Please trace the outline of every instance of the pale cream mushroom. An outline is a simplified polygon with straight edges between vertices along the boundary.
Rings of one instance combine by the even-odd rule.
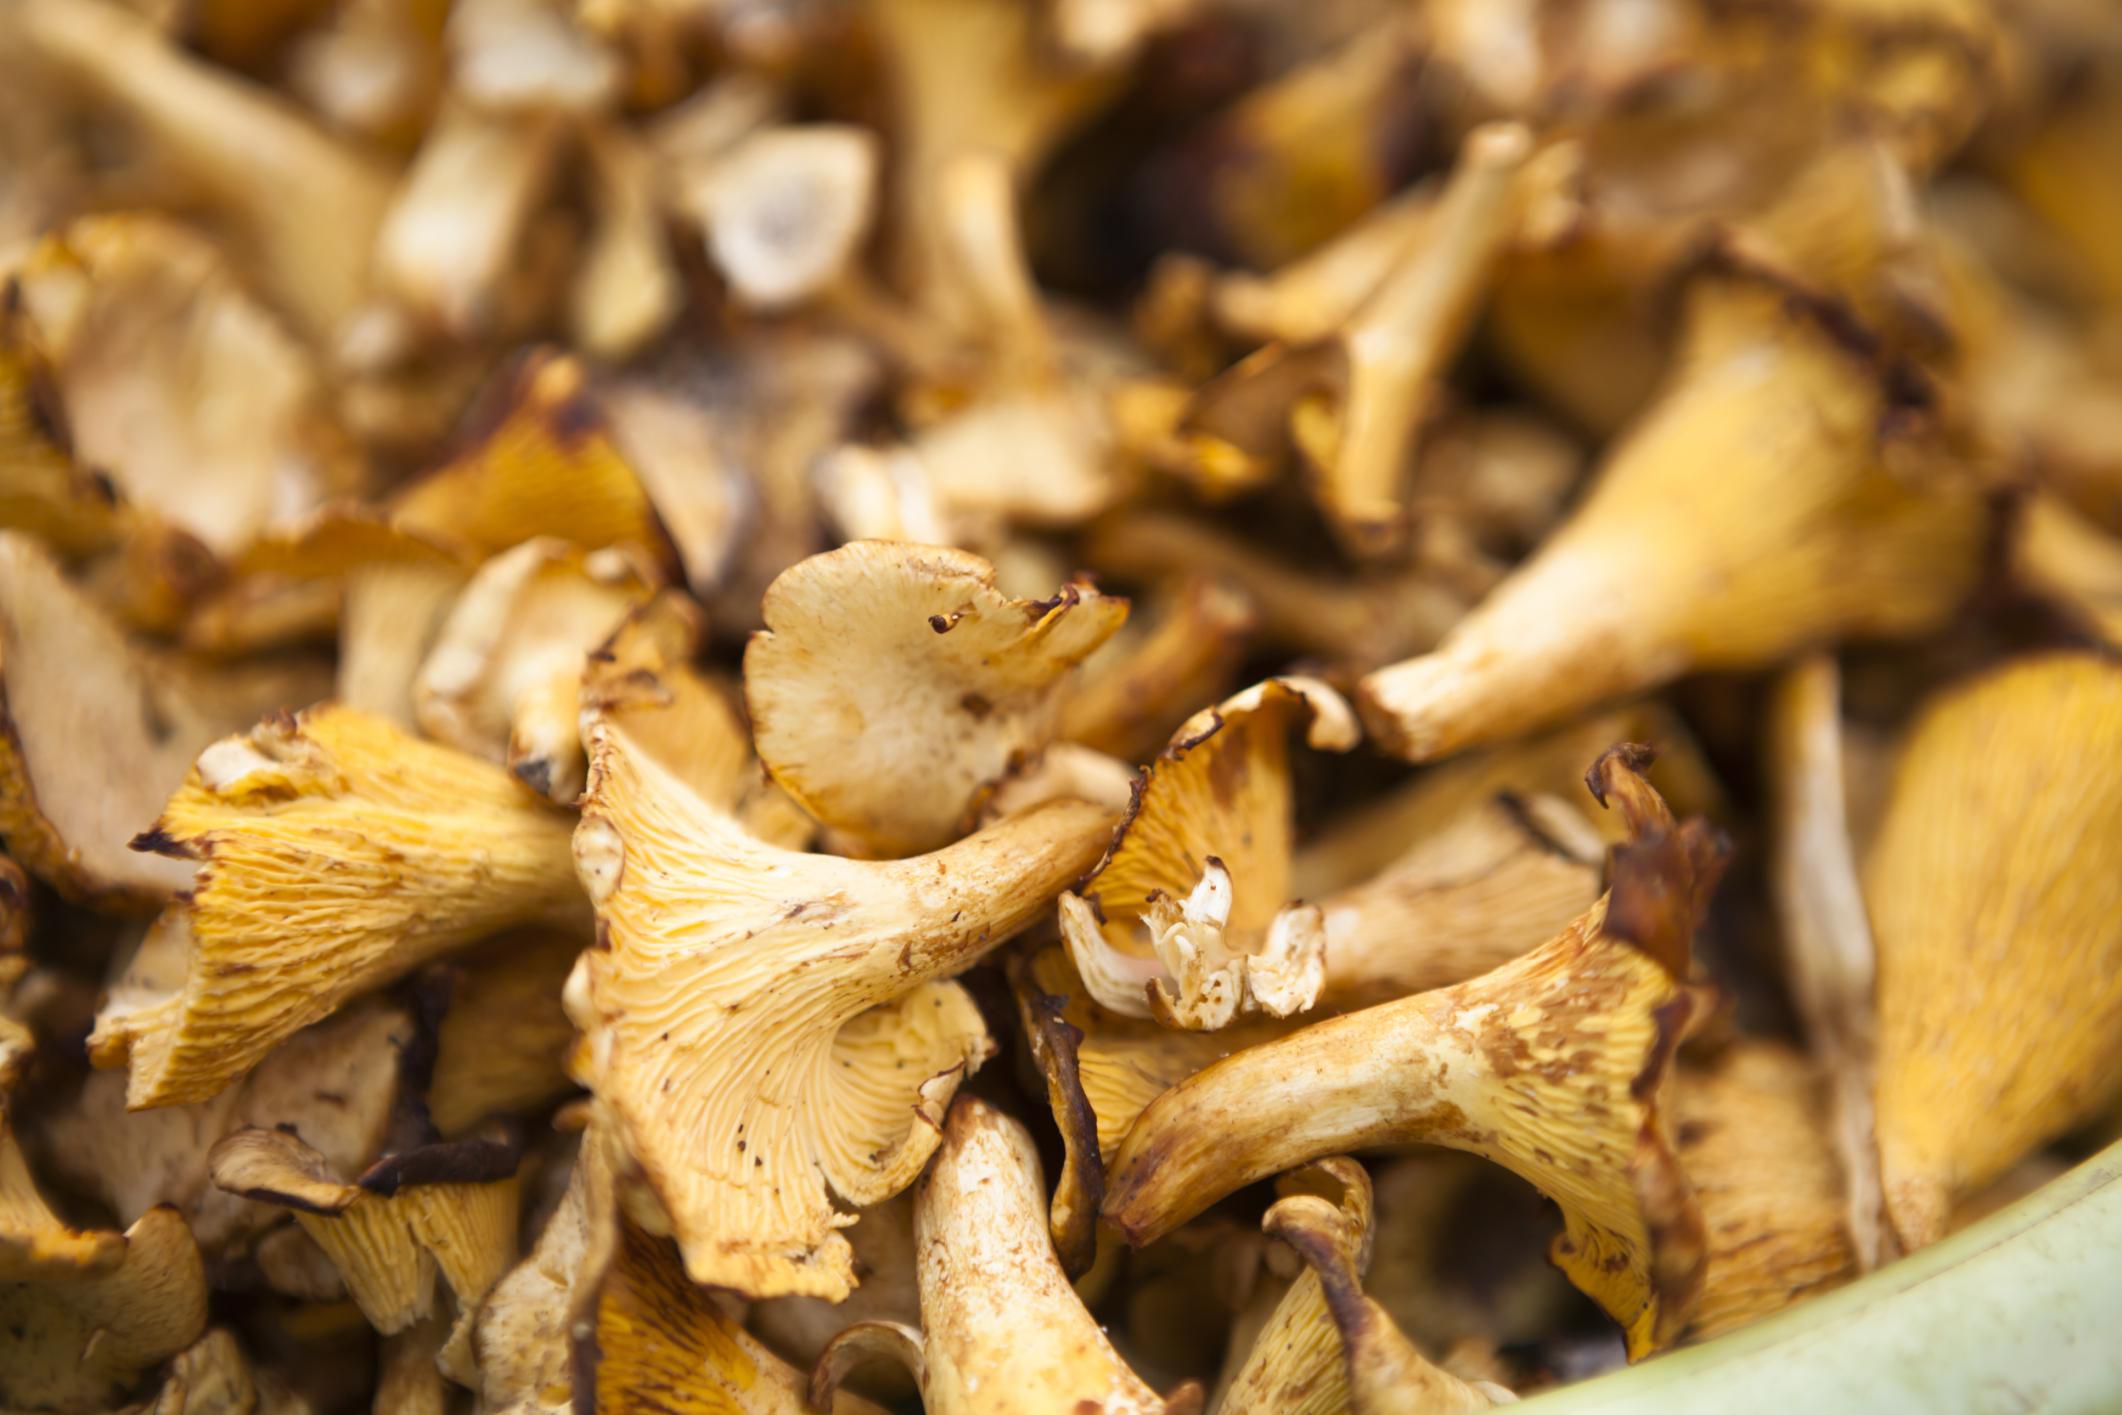
[[[899,1360],[913,1372],[926,1409],[938,1415],[1023,1415],[1056,1410],[1097,1409],[1119,1415],[1153,1415],[1200,1408],[1198,1386],[1161,1399],[1119,1356],[1066,1278],[1049,1245],[1042,1216],[1043,1190],[1036,1150],[1023,1126],[975,1098],[963,1096],[952,1105],[933,1167],[916,1192],[915,1231],[922,1325],[919,1331],[898,1323],[871,1322],[849,1328],[827,1349],[812,1376],[812,1400],[821,1406],[855,1364],[879,1355]]]

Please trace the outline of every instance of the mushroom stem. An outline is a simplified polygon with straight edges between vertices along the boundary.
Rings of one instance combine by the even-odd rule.
[[[1428,761],[1565,720],[1588,707],[1701,668],[1746,668],[1777,659],[1796,647],[1841,635],[1899,636],[1927,631],[1954,608],[1974,579],[1984,535],[1983,499],[1924,433],[1900,430],[1911,410],[1896,403],[1884,370],[1840,341],[1831,313],[1760,276],[1721,276],[1695,292],[1686,355],[1665,394],[1619,445],[1580,510],[1430,653],[1373,673],[1361,684],[1366,720],[1385,747],[1412,761]],[[1888,465],[1905,454],[1923,466]]]

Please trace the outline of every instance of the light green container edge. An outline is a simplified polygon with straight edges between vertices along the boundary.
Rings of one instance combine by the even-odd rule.
[[[1592,1412],[1823,1415],[1841,1411],[1946,1415],[1974,1412],[2112,1415],[2122,1411],[2122,1142],[2118,1142],[2017,1203],[1930,1247],[1834,1292],[1735,1333],[1509,1407],[1533,1415],[1588,1415]]]

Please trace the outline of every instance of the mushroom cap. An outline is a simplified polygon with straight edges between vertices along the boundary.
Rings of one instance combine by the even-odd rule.
[[[961,550],[880,542],[857,542],[794,565],[768,588],[763,608],[767,629],[753,637],[745,657],[746,697],[761,758],[778,783],[819,819],[877,856],[902,855],[946,844],[971,823],[984,791],[1036,756],[1053,734],[1069,672],[1120,627],[1128,604],[1071,582],[1050,601],[1014,600],[996,590],[992,565]]]

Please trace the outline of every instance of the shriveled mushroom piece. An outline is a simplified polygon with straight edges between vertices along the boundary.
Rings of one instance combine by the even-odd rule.
[[[1035,757],[1055,731],[1071,670],[1122,625],[1128,605],[1077,582],[1064,585],[1051,601],[1014,600],[995,588],[993,567],[977,556],[946,548],[861,541],[798,563],[768,588],[763,608],[767,627],[745,651],[746,694],[761,758],[776,781],[817,818],[874,856],[898,856],[947,844],[969,826],[986,790]]]
[[[472,575],[447,615],[413,685],[415,715],[430,738],[506,765],[519,780],[555,802],[571,804],[582,788],[584,768],[576,720],[586,655],[608,637],[646,589],[625,567],[587,558],[564,541],[543,536],[491,558]]]
[[[80,91],[92,111],[117,117],[152,160],[164,166],[236,243],[262,283],[316,345],[329,345],[365,297],[369,254],[389,200],[390,176],[380,163],[318,130],[280,101],[187,55],[156,32],[148,19],[108,0],[36,0],[20,7],[24,40]]]
[[[1885,1226],[1874,1115],[1877,1035],[1876,961],[1871,922],[1866,914],[1852,832],[1842,728],[1840,674],[1832,656],[1815,653],[1792,668],[1778,686],[1769,721],[1769,751],[1775,786],[1775,898],[1784,937],[1786,969],[1815,1054],[1821,1058],[1831,1085],[1834,1137],[1847,1194],[1847,1229],[1859,1262],[1867,1270],[1892,1253]]]
[[[1359,738],[1353,715],[1337,694],[1316,679],[1285,677],[1267,680],[1190,719],[1144,776],[1108,853],[1078,891],[1061,896],[1061,933],[1078,971],[1095,1000],[1107,1010],[1192,1030],[1214,1030],[1249,1012],[1286,1017],[1315,1003],[1325,970],[1325,930],[1317,908],[1291,903],[1287,891],[1294,821],[1286,737],[1301,721],[1309,745],[1322,750],[1348,751]]]
[[[1362,1279],[1371,1255],[1372,1196],[1369,1178],[1356,1161],[1339,1157],[1322,1160],[1284,1179],[1282,1195],[1263,1218],[1263,1230],[1293,1247],[1308,1266],[1280,1300],[1218,1408],[1219,1415],[1280,1411],[1325,1412],[1350,1411],[1357,1415],[1425,1415],[1484,1410],[1516,1400],[1510,1392],[1487,1382],[1466,1382],[1436,1366],[1420,1353],[1379,1304],[1364,1294]]]
[[[1043,1189],[1036,1149],[1024,1126],[969,1095],[953,1102],[934,1164],[916,1192],[915,1223],[922,1329],[878,1321],[851,1327],[826,1350],[811,1378],[813,1404],[823,1405],[851,1367],[880,1355],[903,1362],[914,1374],[926,1409],[939,1415],[1094,1409],[1150,1415],[1200,1408],[1198,1386],[1161,1398],[1126,1365],[1070,1285],[1048,1242],[1042,1217]]]
[[[38,1192],[4,1112],[0,1109],[0,1402],[13,1409],[85,1412],[104,1410],[151,1368],[196,1341],[206,1326],[208,1295],[202,1261],[182,1218],[169,1208],[152,1209],[125,1231],[77,1231],[62,1225]]]
[[[1593,783],[1630,821],[1632,840],[1612,852],[1610,892],[1552,942],[1480,978],[1323,1022],[1232,1056],[1166,1091],[1135,1121],[1111,1166],[1103,1212],[1134,1244],[1150,1241],[1237,1187],[1312,1157],[1380,1144],[1424,1142],[1473,1151],[1511,1169],[1558,1202],[1566,1227],[1551,1249],[1555,1262],[1620,1324],[1636,1357],[1669,1343],[1685,1326],[1703,1278],[1702,1219],[1668,1139],[1663,1094],[1673,1052],[1706,1001],[1685,979],[1689,942],[1722,865],[1722,845],[1699,820],[1678,826],[1632,764],[1637,754],[1616,748],[1595,767]]]
[[[137,847],[202,865],[198,885],[162,921],[186,952],[182,977],[104,1012],[89,1045],[98,1066],[130,1065],[128,1105],[139,1107],[205,1100],[254,1065],[278,1042],[361,992],[381,985],[446,952],[512,926],[537,922],[583,927],[586,909],[568,869],[568,823],[533,800],[502,769],[444,747],[414,739],[377,717],[329,704],[294,716],[279,716],[209,747]]]
[[[937,1142],[936,1112],[992,1047],[971,997],[947,979],[1024,925],[1094,859],[1112,823],[1104,809],[1071,800],[1045,804],[929,855],[877,864],[797,853],[759,838],[737,814],[758,783],[735,713],[711,694],[682,692],[682,670],[646,663],[626,676],[624,697],[609,697],[586,713],[591,780],[575,845],[578,870],[597,908],[601,946],[583,955],[567,988],[568,1011],[585,1035],[576,1070],[607,1111],[631,1165],[623,1180],[634,1219],[678,1238],[691,1276],[760,1297],[796,1294],[842,1297],[853,1284],[851,1257],[827,1189],[855,1207],[875,1203],[909,1184]],[[816,606],[827,643],[866,607],[858,600]]]
[[[1405,478],[1421,424],[1439,396],[1444,373],[1472,319],[1491,267],[1515,221],[1515,177],[1532,149],[1530,133],[1512,124],[1480,130],[1468,138],[1457,172],[1423,238],[1403,249],[1395,266],[1344,325],[1319,343],[1268,347],[1204,390],[1182,430],[1256,458],[1274,459],[1283,436],[1292,437],[1311,465],[1315,497],[1342,545],[1358,556],[1380,557],[1406,546]],[[1263,427],[1263,411],[1285,409],[1286,428]]]
[[[442,1370],[461,1383],[477,1385],[471,1336],[474,1317],[485,1294],[515,1262],[520,1146],[492,1138],[429,1144],[384,1157],[353,1183],[339,1181],[322,1156],[289,1131],[245,1129],[216,1144],[211,1161],[216,1185],[248,1198],[289,1208],[303,1231],[329,1256],[363,1315],[385,1337],[405,1332],[431,1316],[449,1317],[437,1290],[438,1276],[454,1300],[454,1320],[436,1354]]]
[[[1832,636],[1905,636],[1937,626],[1971,585],[1986,524],[1980,493],[1918,409],[1900,401],[1889,372],[1844,340],[1830,308],[1751,273],[1713,273],[1693,288],[1684,354],[1663,395],[1617,445],[1579,510],[1431,653],[1370,674],[1361,687],[1367,723],[1387,748],[1411,760],[1428,760],[1557,722],[1605,699],[1653,686],[1692,669],[1752,666]]]
[[[1859,1271],[1847,1218],[1846,1190],[1827,1120],[1823,1080],[1806,1058],[1777,1043],[1742,1040],[1703,1068],[1682,1067],[1674,1088],[1674,1132],[1682,1166],[1702,1211],[1707,1254],[1700,1299],[1688,1330],[1691,1339],[1705,1339],[1741,1326],[1847,1282]]]
[[[245,291],[235,267],[201,236],[156,216],[127,214],[83,218],[42,241],[12,274],[10,331],[49,359],[51,415],[65,429],[73,458],[107,477],[118,498],[189,534],[216,556],[232,556],[269,528],[290,523],[329,495],[358,489],[360,462],[329,416],[326,389],[308,351]]]
[[[304,668],[203,670],[152,654],[132,642],[70,583],[40,544],[24,534],[0,531],[0,693],[4,693],[5,721],[0,724],[0,828],[13,858],[72,898],[118,909],[152,908],[192,882],[189,864],[130,853],[125,842],[154,817],[166,795],[182,782],[192,756],[215,737],[271,710],[303,707],[327,688],[322,676]]]
[[[1903,1244],[1913,1249],[1944,1235],[1954,1201],[2003,1173],[2035,1147],[2093,1113],[2114,1090],[2122,1020],[2122,936],[2115,928],[2117,874],[2093,864],[2122,830],[2122,773],[2112,753],[2086,749],[2122,734],[2122,667],[2089,653],[2026,658],[1944,691],[1924,711],[1902,747],[1888,804],[1863,863],[1864,894],[1877,946],[1879,1012],[1877,1126],[1887,1214]]]

